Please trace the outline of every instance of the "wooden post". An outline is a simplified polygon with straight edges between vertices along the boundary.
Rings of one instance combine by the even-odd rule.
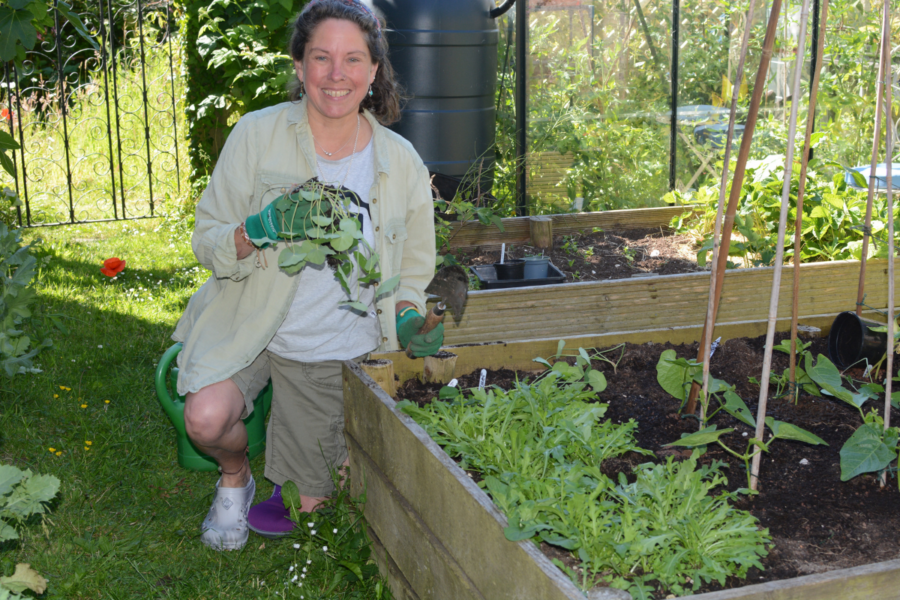
[[[891,41],[890,0],[884,0],[884,17],[882,37],[882,57],[884,64],[884,70],[880,77],[885,89],[885,109],[887,117],[887,123],[885,136],[886,144],[886,203],[888,223],[888,280],[887,333],[887,350],[884,415],[884,429],[886,433],[890,426],[893,362],[895,346],[894,341],[894,301],[895,297],[894,280],[894,234],[892,164],[893,156],[892,121],[892,72],[890,56],[891,52]],[[887,473],[881,474],[881,485],[885,486]]]
[[[796,205],[795,231],[793,265],[793,286],[790,360],[790,384],[796,384],[796,344],[798,329],[800,269],[800,259],[802,235],[803,211],[803,201],[806,183],[806,177],[811,148],[811,138],[814,121],[824,45],[825,34],[827,29],[828,0],[823,0],[821,11],[821,32],[818,37],[818,46],[815,50],[816,61],[813,67],[813,77],[810,90],[809,107],[805,135],[804,149],[801,158],[801,167]],[[798,397],[798,388],[794,385],[794,398],[796,403]]]
[[[800,16],[800,22],[792,94],[791,109],[787,141],[786,155],[777,244],[774,262],[774,271],[770,302],[766,339],[760,384],[759,404],[757,409],[755,438],[760,442],[764,442],[765,423],[772,356],[778,309],[778,305],[784,252],[784,244],[792,183],[793,159],[800,94],[801,71],[803,66],[806,38],[806,28],[809,12],[809,0],[803,0]],[[757,489],[762,450],[758,448],[752,458],[750,488],[755,491]]]
[[[542,249],[551,249],[553,246],[553,225],[552,218],[548,216],[536,216],[529,219],[530,226],[531,242],[532,246]]]
[[[762,52],[736,164],[723,224],[721,242],[716,263],[717,276],[715,280],[715,289],[712,314],[706,321],[701,339],[707,338],[706,329],[714,328],[723,286],[733,227],[751,145],[763,92],[766,88],[769,66],[777,30],[782,0],[773,0],[763,46]],[[691,387],[685,412],[692,415],[696,409],[696,399],[701,387],[698,383],[694,382]],[[706,359],[702,343],[698,356],[698,362]]]
[[[860,270],[856,308],[856,315],[861,316],[865,296],[864,289],[865,275],[867,263],[867,257],[871,232],[871,221],[874,192],[876,185],[876,171],[878,160],[884,96],[882,87],[879,83],[885,69],[885,53],[882,46],[886,45],[890,49],[890,31],[886,36],[882,33],[879,56],[879,62],[876,80],[876,87],[875,120],[872,153],[868,183],[868,193],[863,236],[863,243],[861,253]],[[887,72],[890,73],[890,51],[888,50]],[[892,157],[888,156],[885,161],[890,164]],[[887,124],[887,129],[891,128],[890,117]]]
[[[736,77],[737,83],[733,86],[727,135],[714,231],[713,242],[713,255],[711,267],[706,323],[713,321],[715,308],[714,302],[716,281],[719,274],[717,267],[718,263],[719,243],[723,216],[725,195],[729,173],[731,150],[736,119],[736,110],[748,47],[752,20],[755,4],[754,0],[750,0],[737,70]],[[701,341],[701,352],[703,357],[702,386],[702,397],[700,421],[700,429],[704,427],[708,402],[708,390],[712,333],[712,325],[704,329]]]
[[[396,390],[393,361],[385,359],[376,359],[374,360],[367,360],[360,363],[361,368],[390,396],[395,396]]]
[[[446,351],[441,351],[432,356],[428,356],[424,358],[424,379],[426,383],[435,383],[446,384],[453,379],[457,359],[457,355]]]

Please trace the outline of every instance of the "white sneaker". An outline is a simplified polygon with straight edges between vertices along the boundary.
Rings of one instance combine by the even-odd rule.
[[[216,483],[216,493],[211,507],[201,526],[202,534],[200,538],[202,543],[216,550],[234,550],[242,548],[247,542],[249,535],[249,528],[247,518],[248,512],[255,495],[255,482],[252,476],[246,486],[242,488],[223,488],[219,487],[221,479]]]

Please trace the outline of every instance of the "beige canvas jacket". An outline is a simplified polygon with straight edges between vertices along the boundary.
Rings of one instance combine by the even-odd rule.
[[[244,115],[229,136],[209,183],[198,204],[192,246],[199,262],[213,273],[192,297],[171,338],[185,343],[179,358],[178,392],[182,395],[223,380],[249,365],[263,350],[284,320],[304,272],[289,276],[278,267],[278,255],[284,244],[264,250],[263,268],[256,266],[256,253],[237,261],[233,231],[247,217],[258,212],[293,185],[316,176],[315,152],[303,102],[282,104]],[[376,177],[370,191],[370,209],[384,281],[398,273],[402,276],[398,288],[376,299],[376,307],[383,337],[378,351],[397,350],[395,307],[400,300],[414,303],[424,315],[425,288],[433,276],[436,259],[433,211],[428,171],[408,141],[382,126],[367,111],[363,114],[372,126]]]

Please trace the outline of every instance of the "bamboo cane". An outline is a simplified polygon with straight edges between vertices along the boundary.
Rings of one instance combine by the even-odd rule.
[[[796,384],[796,347],[798,323],[799,303],[800,261],[801,234],[803,218],[803,202],[810,151],[812,130],[814,122],[824,46],[825,35],[827,28],[828,0],[823,0],[821,11],[821,23],[813,79],[810,90],[809,107],[806,126],[804,148],[801,158],[801,167],[796,207],[795,231],[793,265],[793,286],[790,361],[790,380],[796,398],[797,391]]]
[[[856,315],[861,316],[864,299],[865,275],[867,264],[867,257],[871,232],[871,221],[875,184],[875,179],[880,139],[880,132],[882,119],[883,101],[884,96],[882,86],[876,83],[876,101],[875,124],[868,187],[868,191],[860,269],[856,307]],[[882,32],[876,81],[881,77],[884,71],[885,58],[884,45],[888,46],[888,57],[890,52],[890,35],[885,36]],[[890,70],[890,61],[888,60],[888,70]],[[885,4],[889,4],[889,0],[884,0]]]
[[[748,47],[755,0],[750,0],[747,15],[736,74],[736,83],[733,87],[733,91],[729,117],[729,122],[723,164],[713,239],[713,252],[708,299],[706,322],[713,321],[714,305],[715,284],[718,272],[717,265],[724,202],[729,172],[731,151],[735,126],[737,105]],[[711,348],[713,327],[705,327],[702,342],[703,365],[700,428],[704,427],[708,402],[708,390]]]
[[[793,159],[800,94],[800,85],[806,38],[806,26],[809,14],[809,0],[803,0],[800,16],[800,23],[792,93],[791,110],[788,133],[779,226],[770,303],[763,365],[760,381],[760,393],[756,419],[756,429],[755,438],[764,443],[766,409],[768,396],[768,387],[777,317],[781,278],[784,256],[784,245],[792,179]],[[751,490],[757,490],[761,451],[757,450],[752,459],[751,478]]]
[[[765,88],[768,70],[774,44],[782,0],[772,0],[770,15],[764,40],[762,53],[739,151],[722,230],[721,243],[716,263],[717,275],[715,279],[714,307],[711,317],[705,322],[701,339],[706,339],[706,330],[713,329],[724,283],[724,276],[734,221],[739,198],[763,92]],[[686,413],[693,414],[696,409],[696,399],[701,386],[693,381],[691,388],[686,409]],[[698,355],[698,360],[706,360],[702,345]]]
[[[891,33],[889,13],[890,0],[884,0],[884,20],[882,38],[882,58],[885,68],[881,75],[885,91],[885,110],[887,118],[887,124],[885,136],[886,146],[886,197],[888,228],[888,307],[887,358],[885,390],[884,426],[885,432],[890,426],[891,397],[894,347],[894,225],[892,187],[892,169],[893,145],[891,120],[892,116],[892,73],[890,56],[891,44]],[[882,487],[886,484],[886,473],[882,473],[881,480]]]

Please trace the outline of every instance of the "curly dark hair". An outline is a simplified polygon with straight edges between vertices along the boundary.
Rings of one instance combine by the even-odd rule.
[[[381,22],[370,10],[356,0],[312,0],[301,12],[295,21],[289,47],[289,54],[297,61],[302,60],[307,45],[318,25],[326,19],[340,19],[349,21],[357,25],[363,31],[372,60],[379,66],[372,86],[373,96],[366,95],[360,105],[360,109],[368,109],[382,125],[390,125],[400,119],[400,93],[395,74],[388,57],[388,46],[383,34]],[[299,80],[294,80],[290,90],[290,99],[295,102],[301,98],[301,89]]]

